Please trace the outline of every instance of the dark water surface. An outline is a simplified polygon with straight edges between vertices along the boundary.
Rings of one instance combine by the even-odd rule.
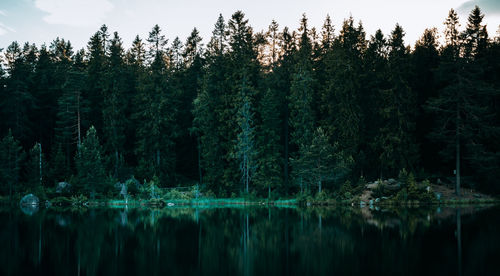
[[[397,211],[361,209],[319,208],[296,209],[292,208],[213,208],[209,209],[167,208],[161,210],[141,209],[97,209],[71,210],[41,209],[32,214],[16,209],[0,209],[0,275],[334,275],[500,275],[500,207],[442,208],[409,208]]]

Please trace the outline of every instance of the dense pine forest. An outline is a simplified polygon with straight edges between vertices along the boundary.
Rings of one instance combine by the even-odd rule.
[[[59,37],[47,45],[12,42],[2,53],[0,73],[0,192],[3,196],[54,189],[60,181],[70,183],[74,194],[118,195],[114,183],[135,179],[140,183],[153,182],[159,187],[190,186],[199,183],[202,191],[224,197],[251,192],[259,196],[291,196],[299,192],[315,193],[325,190],[331,193],[372,180],[393,178],[410,171],[417,179],[461,185],[491,193],[499,193],[500,164],[500,28],[495,37],[487,33],[481,10],[477,7],[468,15],[466,26],[461,26],[455,10],[443,15],[445,31],[441,34],[434,28],[427,29],[413,47],[405,44],[403,27],[397,24],[388,35],[379,30],[368,37],[361,23],[351,18],[345,19],[342,26],[333,26],[329,16],[320,29],[309,26],[307,16],[303,16],[298,30],[283,28],[273,21],[266,32],[255,32],[242,11],[237,11],[227,20],[220,15],[206,46],[195,27],[184,43],[179,38],[167,39],[158,25],[154,26],[148,36],[136,38],[127,50],[117,32],[112,33],[104,24],[90,39],[86,49],[74,49],[69,41]]]

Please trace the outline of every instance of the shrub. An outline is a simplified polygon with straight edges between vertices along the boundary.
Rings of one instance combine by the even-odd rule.
[[[318,201],[326,201],[328,200],[328,196],[326,192],[324,190],[320,192],[318,192],[315,196],[315,200]]]

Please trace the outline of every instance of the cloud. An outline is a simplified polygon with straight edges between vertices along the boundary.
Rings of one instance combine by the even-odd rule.
[[[114,7],[112,3],[107,0],[35,0],[35,7],[49,14],[42,19],[50,24],[59,24],[79,27],[94,26],[99,24]]]
[[[0,15],[5,16],[7,16],[7,14],[5,10],[0,10]]]
[[[1,22],[0,23],[0,36],[3,35],[8,34],[6,33],[12,32],[12,33],[16,32],[15,30],[10,27],[6,25]]]
[[[500,1],[496,0],[471,0],[462,4],[458,7],[458,11],[462,14],[468,14],[473,10],[476,5],[487,15],[500,15]]]

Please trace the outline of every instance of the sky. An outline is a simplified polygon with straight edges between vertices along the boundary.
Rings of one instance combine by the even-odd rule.
[[[55,0],[0,0],[0,48],[6,48],[13,40],[23,44],[28,41],[39,46],[45,42],[48,46],[57,36],[70,40],[75,49],[85,48],[91,35],[95,33],[102,24],[106,24],[110,33],[117,31],[124,42],[124,47],[128,49],[137,34],[144,39],[155,24],[159,25],[171,43],[177,35],[183,42],[195,26],[200,32],[205,45],[208,41],[220,13],[227,21],[236,10],[243,11],[255,31],[266,30],[272,20],[276,20],[282,29],[286,25],[293,30],[298,28],[300,19],[304,12],[308,18],[310,26],[320,29],[327,14],[331,15],[337,34],[344,19],[352,15],[356,22],[362,21],[368,39],[379,27],[387,36],[398,22],[406,32],[405,43],[411,45],[421,36],[425,28],[437,27],[441,34],[449,9],[454,8],[458,12],[463,30],[466,25],[467,16],[474,6],[478,5],[485,15],[483,23],[487,24],[490,37],[494,37],[500,25],[500,0],[332,0],[218,0]]]

